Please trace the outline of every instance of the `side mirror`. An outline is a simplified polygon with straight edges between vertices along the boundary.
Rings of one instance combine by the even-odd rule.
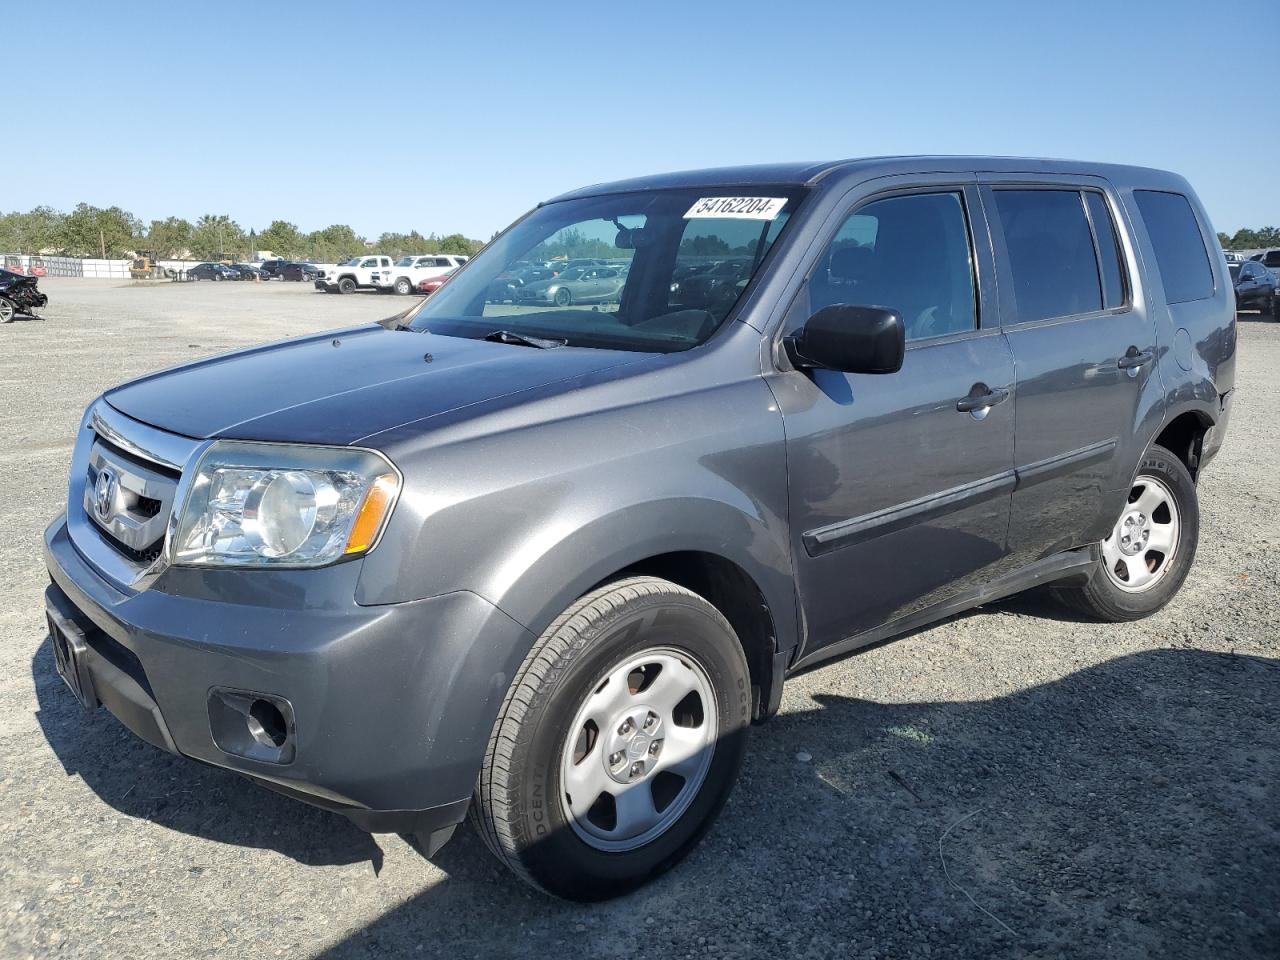
[[[899,312],[881,307],[836,304],[822,308],[812,316],[798,333],[783,340],[788,356],[797,368],[823,368],[849,373],[881,374],[894,373],[901,369],[905,352],[905,328]]]

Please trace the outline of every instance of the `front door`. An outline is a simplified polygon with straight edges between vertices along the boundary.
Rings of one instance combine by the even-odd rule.
[[[982,289],[989,287],[990,250],[974,242],[984,235],[976,187],[934,186],[867,199],[854,208],[825,247],[785,323],[793,331],[820,308],[835,303],[889,307],[903,315],[908,343],[902,370],[888,375],[855,375],[826,370],[789,372],[771,381],[785,420],[796,577],[806,623],[806,652],[861,635],[943,601],[993,576],[1004,560],[1013,471],[1014,373],[1011,355]]]

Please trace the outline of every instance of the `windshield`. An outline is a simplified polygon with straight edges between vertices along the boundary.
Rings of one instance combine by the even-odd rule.
[[[480,339],[500,330],[577,346],[656,352],[686,350],[708,339],[725,322],[803,196],[797,187],[756,187],[745,198],[726,188],[673,189],[583,198],[546,204],[518,222],[477,255],[451,281],[406,317],[410,329]]]

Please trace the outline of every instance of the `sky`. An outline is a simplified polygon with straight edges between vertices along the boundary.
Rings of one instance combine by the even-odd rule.
[[[345,222],[370,239],[385,231],[467,235],[485,239],[539,201],[581,185],[645,174],[718,165],[911,153],[1024,155],[1139,164],[1174,170],[1191,180],[1219,231],[1280,224],[1280,114],[1273,91],[1280,62],[1280,0],[1125,2],[772,2],[697,0],[614,3],[220,3],[139,5],[61,2],[19,5],[6,13],[9,148],[0,162],[0,210],[117,204],[144,220],[225,212],[248,230],[284,218],[306,231]]]

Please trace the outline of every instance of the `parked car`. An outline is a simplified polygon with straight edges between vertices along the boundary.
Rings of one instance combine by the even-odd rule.
[[[1230,285],[1205,210],[1181,176],[1135,167],[1007,158],[895,157],[671,174],[585,188],[537,205],[440,289],[389,324],[354,326],[195,361],[112,388],[92,402],[76,435],[66,510],[45,530],[46,606],[56,666],[80,704],[107,706],[128,728],[160,748],[245,775],[376,831],[417,832],[430,855],[470,811],[486,845],[522,878],[563,898],[603,899],[632,889],[677,863],[703,836],[733,787],[752,726],[777,712],[787,675],[1035,585],[1046,585],[1084,615],[1122,623],[1152,614],[1175,596],[1193,565],[1199,530],[1197,481],[1219,452],[1232,410],[1237,334]],[[590,236],[625,220],[611,240],[636,258],[618,307],[486,303],[494,279],[571,231]],[[694,248],[753,252],[736,300],[692,309],[668,302],[679,251]]]
[[[743,258],[719,261],[706,269],[697,271],[679,280],[673,280],[670,287],[672,304],[692,308],[705,308],[717,299],[728,299],[731,303],[739,294],[738,285],[745,282],[750,273],[751,260]]]
[[[205,262],[190,268],[186,271],[187,278],[194,280],[213,280],[217,281],[228,280],[238,280],[242,277],[239,272],[221,263]]]
[[[384,255],[370,255],[357,258],[353,258],[333,271],[332,275],[317,277],[314,282],[317,289],[330,293],[349,294],[361,289],[388,291],[392,289],[392,259]]]
[[[269,278],[265,271],[259,267],[251,264],[236,263],[231,265],[231,269],[237,272],[241,280],[264,280]]]
[[[441,254],[432,255],[413,255],[400,258],[393,265],[391,274],[392,278],[392,287],[397,294],[409,294],[419,287],[421,281],[447,273],[459,267],[469,259],[464,256]]]
[[[1256,309],[1265,315],[1273,314],[1277,291],[1277,278],[1268,268],[1258,261],[1250,260],[1241,263],[1230,263],[1228,267],[1234,290],[1237,309]]]
[[[281,279],[283,270],[291,261],[281,258],[265,260],[258,264],[259,269],[263,271],[266,279]]]
[[[430,295],[442,286],[447,279],[456,271],[451,269],[445,273],[434,276],[420,281],[416,289],[421,293]]]
[[[538,303],[553,303],[558,306],[614,302],[618,301],[626,280],[617,268],[577,266],[568,268],[551,278],[526,284],[515,289],[516,299],[519,304]]]
[[[549,268],[541,266],[527,266],[520,269],[504,271],[495,278],[486,296],[490,303],[517,302],[517,290],[529,284],[552,279],[556,273]]]
[[[0,324],[12,323],[18,314],[31,315],[34,310],[46,306],[48,301],[47,296],[38,290],[38,276],[26,275],[0,268]]]
[[[303,262],[291,262],[284,265],[280,270],[280,279],[287,281],[305,281],[310,282],[315,281],[320,277],[321,271],[311,263]]]
[[[1253,255],[1250,259],[1261,263],[1268,268],[1274,270],[1280,269],[1280,249],[1274,249]]]

